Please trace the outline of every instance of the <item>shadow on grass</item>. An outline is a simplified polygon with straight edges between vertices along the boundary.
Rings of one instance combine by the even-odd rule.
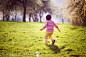
[[[71,27],[73,28],[69,28],[72,30],[77,29],[76,27]]]
[[[58,46],[54,45],[45,45],[48,46],[54,53],[55,54],[60,53],[60,50]]]

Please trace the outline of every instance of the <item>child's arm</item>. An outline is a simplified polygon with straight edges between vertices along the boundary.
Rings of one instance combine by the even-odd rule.
[[[47,27],[47,22],[46,22],[44,27],[41,29],[39,30],[41,31]]]
[[[61,32],[56,24],[54,22],[54,26],[59,30],[57,31]]]
[[[60,28],[57,28],[59,32],[62,32],[58,29]]]

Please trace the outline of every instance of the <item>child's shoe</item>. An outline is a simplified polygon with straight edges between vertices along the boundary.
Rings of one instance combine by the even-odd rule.
[[[55,42],[55,41],[54,39],[52,42],[52,46]]]

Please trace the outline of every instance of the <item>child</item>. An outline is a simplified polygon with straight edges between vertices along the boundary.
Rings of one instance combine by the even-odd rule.
[[[41,29],[39,30],[41,31],[46,28],[46,32],[44,37],[45,41],[45,45],[49,44],[48,43],[47,40],[48,36],[49,38],[52,42],[52,46],[55,42],[56,41],[52,38],[54,37],[51,37],[53,33],[54,29],[54,25],[59,31],[60,32],[59,28],[58,27],[51,19],[51,15],[47,15],[46,18],[47,22],[46,20],[45,26]]]

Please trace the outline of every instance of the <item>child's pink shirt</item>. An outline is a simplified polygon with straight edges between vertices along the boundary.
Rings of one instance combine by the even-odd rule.
[[[45,26],[41,29],[45,29],[46,27],[46,31],[48,31],[53,32],[54,30],[54,25],[57,29],[58,27],[52,20],[48,20],[47,22],[46,20]]]

